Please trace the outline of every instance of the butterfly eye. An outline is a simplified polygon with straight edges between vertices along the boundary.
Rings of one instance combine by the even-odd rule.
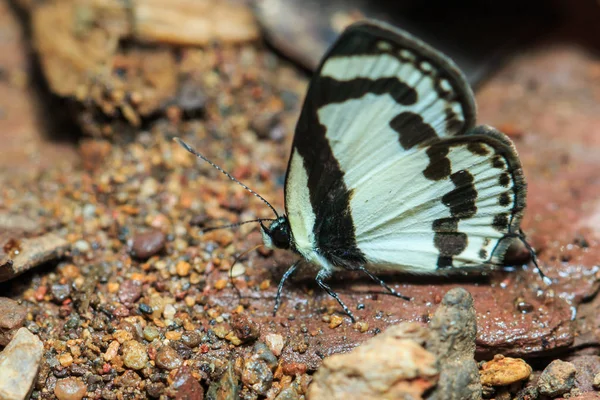
[[[278,248],[285,249],[289,248],[290,237],[288,232],[284,226],[279,226],[271,231],[271,238],[273,245]]]

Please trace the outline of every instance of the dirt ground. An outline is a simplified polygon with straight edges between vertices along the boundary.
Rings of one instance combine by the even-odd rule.
[[[528,202],[523,227],[543,269],[554,282],[547,288],[530,265],[482,277],[387,277],[400,293],[415,299],[408,302],[383,294],[378,285],[348,275],[332,286],[360,319],[356,325],[342,314],[337,303],[319,290],[308,275],[288,281],[278,315],[272,315],[277,283],[295,256],[261,249],[247,253],[233,271],[235,284],[242,294],[241,300],[227,278],[234,256],[261,243],[261,236],[252,225],[202,234],[201,228],[213,224],[270,216],[268,208],[205,164],[198,162],[171,140],[178,135],[268,199],[279,210],[283,210],[283,183],[294,127],[308,79],[305,73],[279,57],[254,37],[240,43],[177,49],[173,69],[192,77],[180,86],[188,93],[142,117],[140,124],[107,123],[100,136],[91,137],[77,116],[98,114],[50,94],[33,53],[28,32],[14,7],[2,0],[0,10],[0,238],[6,243],[0,255],[17,260],[14,272],[50,260],[0,284],[0,296],[16,300],[27,310],[24,326],[41,338],[45,352],[33,398],[53,398],[58,381],[72,376],[84,383],[88,396],[110,398],[112,388],[124,396],[159,397],[174,380],[173,372],[184,363],[207,388],[257,350],[255,343],[266,343],[278,362],[270,388],[245,388],[245,397],[266,396],[295,381],[300,393],[325,356],[348,351],[401,320],[427,324],[447,290],[461,286],[473,295],[477,318],[476,357],[484,361],[498,354],[525,358],[540,370],[557,357],[599,356],[600,326],[597,291],[600,278],[600,34],[587,10],[578,10],[551,34],[513,55],[476,93],[480,123],[492,125],[510,135],[519,152],[528,184]],[[129,343],[137,338],[151,358],[150,367]],[[120,60],[126,71],[129,65],[129,53]],[[588,367],[600,371],[598,357]],[[144,381],[145,390],[131,389]],[[202,94],[190,100],[190,92]]]

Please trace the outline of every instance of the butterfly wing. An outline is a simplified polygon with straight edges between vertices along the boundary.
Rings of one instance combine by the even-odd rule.
[[[502,134],[487,128],[474,128],[475,110],[473,95],[463,76],[451,61],[410,35],[380,23],[364,22],[350,26],[328,52],[311,82],[296,130],[286,181],[286,208],[296,248],[306,258],[323,266],[330,265],[351,268],[364,264],[385,268],[430,272],[440,267],[459,267],[500,263],[508,242],[504,237],[518,226],[525,200],[525,191],[520,164],[510,141]]]

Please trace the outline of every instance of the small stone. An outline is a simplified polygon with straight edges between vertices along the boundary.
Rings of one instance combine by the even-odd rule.
[[[245,363],[242,373],[242,381],[244,385],[261,395],[265,395],[268,390],[271,386],[273,381],[273,374],[271,370],[268,366],[265,361],[252,358]]]
[[[148,360],[148,355],[146,349],[143,345],[136,341],[131,340],[124,343],[123,348],[123,362],[129,369],[139,370],[145,367]]]
[[[146,392],[150,398],[159,398],[163,393],[165,389],[165,385],[161,382],[150,382],[146,387]]]
[[[85,396],[87,392],[87,388],[86,384],[82,382],[79,378],[70,377],[70,378],[61,379],[57,381],[54,391],[54,393],[59,400],[80,400]]]
[[[158,230],[153,230],[146,232],[136,234],[133,239],[131,247],[133,255],[138,258],[144,260],[160,252],[164,247],[166,243],[166,235],[162,232]]]
[[[171,396],[177,400],[202,400],[204,397],[204,390],[197,380],[193,377],[188,366],[184,366],[178,370],[176,375],[170,388]]]
[[[17,329],[23,326],[27,315],[27,309],[15,301],[5,297],[0,297],[0,346],[5,346],[9,343]]]
[[[53,297],[54,301],[60,304],[61,303],[70,297],[71,293],[71,289],[69,284],[53,284],[51,287],[51,293]]]
[[[142,289],[141,285],[138,281],[130,280],[125,280],[120,286],[118,291],[118,295],[119,299],[122,303],[126,305],[130,305],[136,302],[140,298],[142,293]]]
[[[248,342],[256,340],[258,338],[260,331],[260,325],[256,323],[245,315],[243,314],[234,314],[232,322],[232,328],[236,336],[243,342]]]
[[[553,360],[544,370],[540,376],[537,384],[540,394],[551,397],[556,397],[565,393],[571,390],[575,384],[576,367],[572,363],[559,360]]]
[[[289,362],[291,363],[287,363],[283,364],[283,374],[293,376],[305,374],[307,370],[307,365],[303,363],[293,362]]]
[[[596,390],[600,390],[600,373],[599,373],[595,375],[593,382],[593,386]]]
[[[120,344],[118,341],[114,340],[109,345],[106,351],[103,356],[103,357],[105,361],[110,361],[116,356],[117,356],[119,348],[120,348]]]
[[[485,386],[503,386],[527,379],[531,375],[532,369],[524,360],[496,355],[493,360],[484,363],[481,368],[480,372],[481,384]]]
[[[155,358],[155,362],[158,367],[164,369],[168,370],[172,370],[177,368],[181,366],[183,361],[179,355],[174,349],[169,346],[164,345],[160,348],[157,353]]]
[[[59,363],[64,367],[69,367],[73,362],[73,358],[71,354],[69,353],[62,353],[58,358]]]
[[[201,342],[202,339],[200,335],[195,331],[191,331],[187,332],[184,332],[181,337],[181,341],[187,346],[190,348],[194,348],[198,346]]]
[[[184,261],[179,261],[176,265],[176,271],[178,276],[184,277],[189,275],[191,269],[191,265],[188,262]]]
[[[220,290],[224,289],[227,285],[228,281],[227,279],[221,279],[216,282],[215,282],[214,286],[216,290]]]
[[[175,316],[176,312],[176,311],[175,307],[171,304],[167,304],[164,309],[163,312],[163,317],[167,320],[173,320]]]
[[[231,269],[230,273],[231,277],[235,278],[241,276],[245,274],[245,268],[242,264],[238,263],[231,268]]]
[[[330,318],[329,324],[329,328],[334,329],[341,325],[343,321],[343,318],[337,315],[332,315]]]
[[[282,335],[278,334],[267,334],[265,337],[265,342],[268,347],[275,356],[280,356],[283,348],[284,346],[284,339]]]
[[[83,240],[79,240],[75,242],[73,246],[74,249],[81,253],[85,253],[91,250],[91,246],[90,245],[87,241]]]
[[[12,400],[27,399],[39,370],[43,352],[43,345],[39,338],[25,328],[20,328],[15,334],[13,338],[10,342],[0,354],[0,399]]]

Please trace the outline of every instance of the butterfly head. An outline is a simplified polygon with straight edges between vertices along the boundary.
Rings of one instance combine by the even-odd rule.
[[[267,227],[261,221],[262,235],[264,244],[269,248],[288,249],[291,247],[291,232],[289,222],[286,216],[279,217]]]

